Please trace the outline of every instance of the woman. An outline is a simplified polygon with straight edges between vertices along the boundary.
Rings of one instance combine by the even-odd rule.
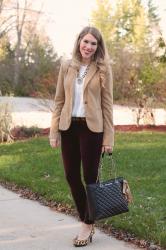
[[[50,145],[54,148],[59,147],[61,138],[61,147],[65,173],[81,222],[81,227],[79,233],[74,240],[74,246],[84,246],[91,242],[94,231],[94,221],[89,220],[87,205],[87,201],[85,188],[81,179],[81,163],[82,161],[83,175],[85,184],[96,183],[101,152],[112,152],[114,141],[113,118],[113,102],[112,75],[103,39],[99,30],[94,27],[85,27],[80,33],[75,43],[72,59],[66,62],[62,63],[59,74],[55,98],[55,107],[52,115],[52,119],[50,131]]]

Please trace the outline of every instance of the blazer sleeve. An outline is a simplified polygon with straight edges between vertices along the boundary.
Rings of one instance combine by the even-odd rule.
[[[112,70],[110,66],[109,69],[106,75],[106,79],[102,88],[101,95],[101,103],[103,115],[103,133],[104,131],[103,138],[103,145],[105,145],[113,147],[114,145],[114,134],[113,115],[113,81]]]
[[[59,122],[61,113],[65,100],[64,83],[64,78],[65,66],[63,62],[60,67],[57,84],[56,89],[55,97],[54,100],[54,104],[52,114],[51,124],[50,129],[49,139],[58,139],[59,137]]]

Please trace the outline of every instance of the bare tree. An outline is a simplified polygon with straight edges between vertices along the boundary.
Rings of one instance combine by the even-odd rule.
[[[14,86],[16,86],[18,82],[19,78],[19,72],[20,66],[19,61],[21,49],[21,45],[22,37],[23,27],[25,22],[26,12],[24,9],[23,12],[22,19],[20,15],[19,1],[17,0],[16,7],[16,29],[17,39],[15,51],[15,56],[14,73]],[[25,0],[25,4],[24,7],[26,10],[27,4],[27,0]]]
[[[11,43],[14,47],[15,58],[14,61],[14,69],[13,84],[14,90],[17,86],[19,81],[20,69],[20,65],[22,58],[25,54],[25,52],[33,38],[36,33],[38,22],[42,13],[43,2],[41,5],[40,10],[34,10],[32,7],[32,0],[26,0],[22,1],[18,0],[0,0],[0,39],[4,37],[7,34],[10,38]],[[31,28],[31,32],[26,32]],[[24,37],[26,33],[26,41],[25,41]],[[28,38],[27,34],[29,34]]]
[[[22,8],[20,8],[19,0],[17,0],[16,5],[16,38],[17,36],[15,51],[15,59],[14,78],[14,87],[16,87],[18,83],[19,79],[20,68],[21,52],[22,45],[23,35],[26,29],[27,28],[31,25],[28,24],[31,23],[32,31],[32,32],[28,38],[28,41],[26,41],[26,46],[27,48],[29,44],[31,40],[32,40],[36,30],[39,18],[40,18],[41,12],[42,11],[36,11],[31,9],[31,2],[28,2],[28,0],[25,0],[24,3],[24,7]],[[32,14],[33,16],[35,18],[32,18]],[[24,52],[25,54],[25,49]]]
[[[10,0],[0,0],[0,40],[3,36],[4,38],[5,33],[6,35],[9,29],[10,26],[11,28],[11,24],[13,16],[12,14],[7,14],[7,15],[5,14],[4,16],[4,12],[7,10],[6,7],[10,2]]]

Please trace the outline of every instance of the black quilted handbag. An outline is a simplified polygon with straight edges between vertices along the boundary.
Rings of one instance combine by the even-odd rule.
[[[87,199],[88,203],[89,217],[90,220],[98,220],[124,213],[129,211],[128,204],[132,199],[131,193],[127,181],[122,178],[124,177],[116,177],[107,181],[104,181],[100,182],[101,173],[103,162],[104,153],[102,155],[100,163],[98,179],[96,183],[86,185]],[[109,155],[109,156],[112,163],[114,163],[112,158],[112,154]]]

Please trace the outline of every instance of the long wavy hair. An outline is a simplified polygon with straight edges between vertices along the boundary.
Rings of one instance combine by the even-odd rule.
[[[88,34],[90,34],[96,38],[97,42],[97,49],[95,53],[92,58],[92,61],[95,62],[95,63],[98,68],[100,73],[100,77],[102,85],[104,88],[105,74],[108,69],[110,65],[110,61],[106,48],[103,38],[100,32],[97,28],[89,26],[88,26],[84,28],[83,28],[76,40],[75,43],[72,56],[72,60],[77,68],[79,68],[81,63],[82,57],[80,51],[80,43],[84,36]]]
[[[75,42],[75,43],[73,51],[73,56],[72,54],[73,59],[75,59],[79,61],[81,61],[80,44],[81,41],[85,35],[89,34],[93,35],[96,38],[97,42],[97,49],[92,59],[94,61],[97,63],[101,61],[106,61],[108,59],[108,55],[107,53],[105,44],[102,36],[100,32],[97,28],[89,26],[83,28],[79,35],[78,36]]]
[[[72,55],[72,59],[78,67],[81,62],[82,57],[80,51],[80,43],[84,36],[88,34],[90,34],[94,36],[96,38],[97,42],[97,49],[95,53],[92,58],[92,61],[96,63],[97,67],[99,68],[100,74],[101,79],[103,84],[102,84],[104,87],[104,76],[110,64],[109,56],[108,55],[104,41],[102,36],[99,30],[95,27],[88,26],[84,28],[83,28],[81,32],[79,34],[75,42],[75,43]]]

